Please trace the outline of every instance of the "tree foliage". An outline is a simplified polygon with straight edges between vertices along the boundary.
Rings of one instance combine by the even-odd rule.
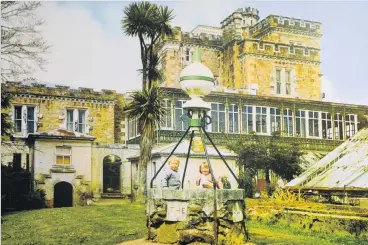
[[[172,35],[172,30],[169,22],[173,19],[172,11],[166,6],[159,6],[153,3],[147,2],[130,3],[124,10],[124,16],[121,22],[124,33],[129,36],[138,37],[140,45],[141,55],[142,69],[139,70],[142,75],[142,91],[137,91],[132,94],[132,101],[127,105],[126,110],[128,117],[137,119],[139,132],[141,133],[140,144],[140,155],[138,167],[139,181],[137,201],[144,201],[146,190],[146,183],[147,165],[151,158],[152,151],[154,144],[154,137],[155,129],[160,126],[160,121],[167,112],[161,103],[165,95],[156,82],[162,82],[162,75],[158,68],[160,58],[156,49],[156,45],[163,36],[168,35]]]
[[[172,35],[172,30],[169,22],[173,19],[173,11],[166,6],[159,6],[153,3],[147,2],[136,2],[127,6],[124,10],[124,16],[121,22],[123,31],[126,35],[139,38],[141,54],[142,70],[141,68],[142,78],[142,89],[148,89],[152,86],[153,82],[159,78],[155,73],[159,58],[155,49],[155,45],[157,44],[160,38],[166,35]]]
[[[151,160],[152,149],[154,144],[154,139],[155,129],[159,128],[163,117],[167,113],[165,108],[162,103],[163,99],[165,98],[165,94],[163,90],[159,88],[158,84],[154,84],[150,89],[146,89],[142,91],[136,91],[131,95],[132,101],[126,106],[125,110],[129,118],[136,118],[138,122],[138,130],[141,135],[140,144],[140,151],[141,149],[138,168],[139,179],[138,181],[140,185],[137,200],[143,201],[146,190],[147,163]]]
[[[279,134],[274,134],[272,137],[263,138],[255,134],[254,133],[252,143],[243,139],[240,139],[235,142],[231,141],[227,146],[238,154],[238,160],[237,162],[240,168],[242,178],[249,184],[249,178],[254,178],[257,174],[259,170],[263,170],[265,174],[267,190],[269,195],[271,194],[270,175],[270,171],[271,171],[280,177],[288,181],[292,180],[295,176],[300,174],[302,170],[300,164],[303,153],[296,144],[292,144],[288,145],[282,144]]]
[[[38,28],[44,23],[36,14],[37,9],[41,6],[40,2],[1,1],[1,59],[2,63],[1,68],[1,72],[2,82],[7,81],[18,81],[28,76],[38,68],[45,70],[46,59],[42,55],[47,52],[50,47],[43,38],[39,29]]]

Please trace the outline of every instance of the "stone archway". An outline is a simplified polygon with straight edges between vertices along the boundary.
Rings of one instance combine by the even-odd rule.
[[[121,174],[120,171],[122,162],[120,157],[119,157],[115,155],[107,155],[103,160],[103,193],[119,193],[121,192],[120,188],[121,184],[120,182],[121,178]]]
[[[73,187],[70,183],[63,181],[56,184],[55,183],[54,190],[54,206],[55,208],[62,207],[72,207],[73,205]]]

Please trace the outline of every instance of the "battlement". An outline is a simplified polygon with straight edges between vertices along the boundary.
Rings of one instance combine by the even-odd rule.
[[[239,42],[239,55],[253,54],[257,54],[273,56],[280,58],[287,58],[303,60],[314,62],[320,62],[320,49],[308,47],[303,46],[272,42],[266,41],[261,41],[257,39],[246,39],[246,40]]]
[[[176,41],[180,42],[191,43],[200,45],[215,46],[220,46],[223,44],[223,40],[222,35],[213,35],[208,33],[194,34],[191,32],[184,32],[180,30],[182,29],[178,27],[174,27],[174,35],[172,36],[167,36],[162,40],[165,41]],[[214,28],[216,27],[211,27]]]
[[[259,15],[259,11],[257,9],[249,7],[244,7],[246,8],[239,8],[234,12],[238,13],[247,14],[257,15],[257,16]]]
[[[26,82],[7,82],[3,84],[3,89],[5,89],[9,92],[15,94],[24,94],[44,96],[67,97],[73,97],[83,99],[87,99],[109,101],[115,100],[118,95],[115,90],[109,90],[103,89],[100,91],[96,91],[91,88],[80,87],[77,89],[73,89],[68,86],[62,85],[57,85],[45,84],[34,82],[30,83]]]
[[[289,30],[293,32],[298,32],[307,35],[315,36],[319,37],[322,35],[321,24],[320,22],[298,19],[287,17],[274,15],[270,15],[250,28],[250,36],[256,38],[271,28],[284,28]]]
[[[223,28],[224,28],[230,25],[233,25],[235,22],[240,21],[248,17],[254,18],[257,22],[259,19],[259,12],[257,9],[249,7],[245,7],[247,8],[239,8],[236,10],[222,21],[220,23],[222,27]]]

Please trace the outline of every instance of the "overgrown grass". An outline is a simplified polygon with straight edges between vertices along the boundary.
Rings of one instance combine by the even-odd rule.
[[[94,245],[101,244],[105,245],[110,244],[117,244],[121,242],[143,237],[146,233],[144,205],[126,203],[128,204],[121,204],[98,206],[63,208],[48,209],[29,211],[25,211],[7,215],[2,217],[2,239],[1,244],[6,245],[23,245],[82,244],[87,244]]]
[[[364,238],[358,238],[351,236],[347,236],[336,234],[330,234],[322,232],[309,231],[305,230],[297,229],[279,224],[273,225],[262,223],[255,221],[248,221],[247,226],[249,230],[250,234],[250,241],[258,245],[264,245],[268,244],[279,245],[316,245],[314,244],[323,245],[334,245],[338,244],[351,245],[359,245],[368,244],[368,240]]]

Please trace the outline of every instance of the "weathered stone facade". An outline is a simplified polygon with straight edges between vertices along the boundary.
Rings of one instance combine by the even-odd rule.
[[[216,27],[209,27],[207,32],[205,26],[199,26],[189,33],[182,32],[178,27],[173,37],[164,39],[159,48],[162,58],[162,67],[165,82],[167,87],[179,87],[178,80],[180,71],[191,61],[191,57],[194,47],[198,47],[202,55],[202,62],[213,72],[218,86],[228,89],[239,90],[240,93],[264,96],[272,96],[313,100],[321,100],[323,96],[321,88],[320,51],[321,23],[317,22],[272,15],[258,22],[258,10],[250,8],[237,10],[231,15],[221,22],[222,26],[215,32]]]
[[[133,154],[137,154],[137,150],[131,150],[127,148],[125,139],[127,130],[125,117],[122,112],[125,105],[125,99],[123,95],[111,90],[94,91],[88,88],[71,89],[67,86],[47,85],[25,82],[20,83],[8,82],[1,87],[13,96],[9,113],[15,126],[11,141],[3,140],[2,145],[2,164],[15,164],[15,154],[20,155],[21,166],[31,172],[34,180],[34,189],[45,189],[46,197],[52,207],[55,194],[55,185],[59,183],[66,183],[72,187],[72,205],[79,204],[79,194],[91,191],[97,198],[106,193],[106,185],[114,185],[115,190],[114,195],[123,197],[131,194],[131,170],[130,163],[125,159]],[[109,156],[118,159],[116,163],[111,163],[113,169],[117,172],[117,176],[106,176],[104,168],[106,160]]]
[[[216,191],[208,189],[196,190],[173,190],[151,189],[148,194],[147,213],[149,236],[149,240],[162,243],[177,244],[196,244],[196,242],[202,242],[202,244],[214,244],[216,239],[220,244],[244,244],[246,238],[245,221],[245,213],[244,190],[218,190]]]

